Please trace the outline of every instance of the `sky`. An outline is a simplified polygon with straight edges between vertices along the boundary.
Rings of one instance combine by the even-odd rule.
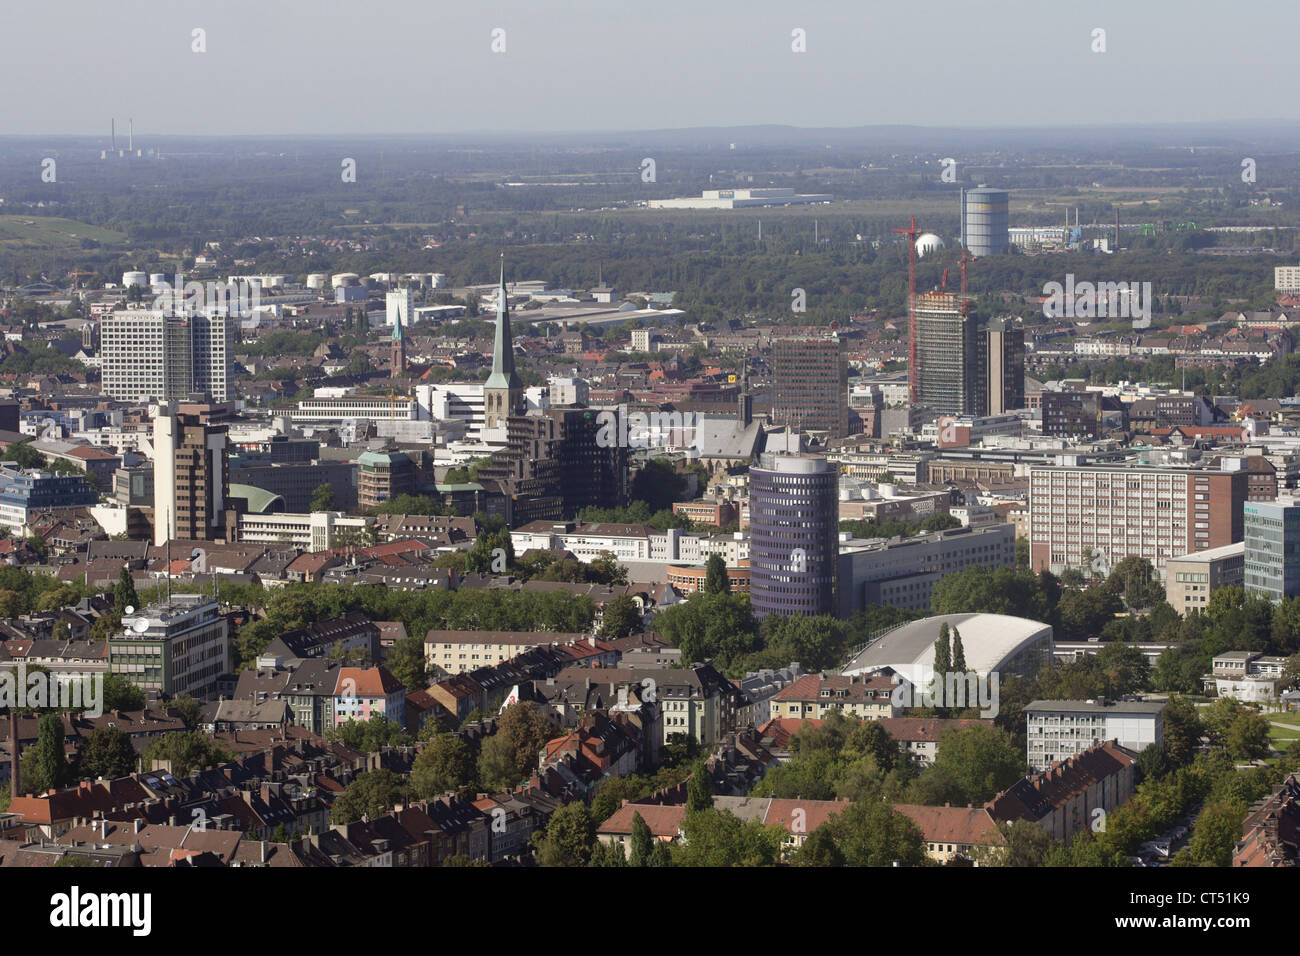
[[[1292,81],[1300,5],[1293,0],[1090,0],[895,0],[705,0],[185,0],[10,0],[0,12],[0,135],[106,134],[110,118],[133,119],[140,135],[395,134],[669,129],[768,124],[841,127],[893,124],[970,127],[1300,120],[1300,101]],[[493,52],[495,30],[504,31],[504,52]],[[1095,52],[1097,29],[1104,30],[1105,52]],[[794,52],[795,30],[802,30],[804,52]]]

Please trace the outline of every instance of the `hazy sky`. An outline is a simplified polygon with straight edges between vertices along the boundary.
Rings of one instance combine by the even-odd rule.
[[[822,126],[909,124],[924,126],[1055,125],[1300,118],[1293,67],[1300,6],[1295,0],[996,0],[792,0],[646,0],[112,0],[7,0],[0,12],[0,134],[106,134],[110,118],[133,118],[140,134],[408,133],[669,128],[763,124]],[[791,52],[793,29],[805,29],[807,53]],[[194,28],[206,30],[206,53],[191,52]],[[505,53],[491,52],[493,28],[505,29]],[[1106,29],[1106,53],[1093,53],[1092,31]]]

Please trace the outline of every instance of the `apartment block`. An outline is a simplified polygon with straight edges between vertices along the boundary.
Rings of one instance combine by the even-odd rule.
[[[1149,745],[1162,743],[1164,701],[1110,701],[1100,698],[1093,700],[1037,700],[1024,707],[1027,723],[1027,760],[1034,771],[1045,771],[1055,763],[1083,752],[1106,741],[1117,741],[1120,746],[1139,753]]]
[[[1063,464],[1030,467],[1031,564],[1035,570],[1049,569],[1055,572],[1068,567],[1109,567],[1128,556],[1145,557],[1162,575],[1170,558],[1230,545],[1243,539],[1242,507],[1246,500],[1248,475],[1243,471],[1226,472],[1194,467],[1159,467],[1134,464],[1085,464],[1076,456],[1062,456]]]
[[[1300,593],[1300,500],[1286,495],[1274,501],[1248,501],[1243,505],[1244,525],[1244,587],[1249,592],[1264,596],[1275,602]]]

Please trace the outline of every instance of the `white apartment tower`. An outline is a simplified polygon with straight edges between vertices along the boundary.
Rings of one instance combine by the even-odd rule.
[[[158,310],[126,310],[106,316],[102,321],[100,351],[103,392],[116,401],[180,401],[195,392],[207,392],[216,403],[228,400],[234,329],[226,316],[170,315]]]

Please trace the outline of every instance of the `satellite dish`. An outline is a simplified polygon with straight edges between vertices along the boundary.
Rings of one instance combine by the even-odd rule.
[[[137,633],[143,633],[149,629],[149,621],[144,618],[139,618],[132,623],[132,629]]]
[[[127,615],[134,614],[135,610],[134,606],[128,605],[124,607],[124,613]]]

